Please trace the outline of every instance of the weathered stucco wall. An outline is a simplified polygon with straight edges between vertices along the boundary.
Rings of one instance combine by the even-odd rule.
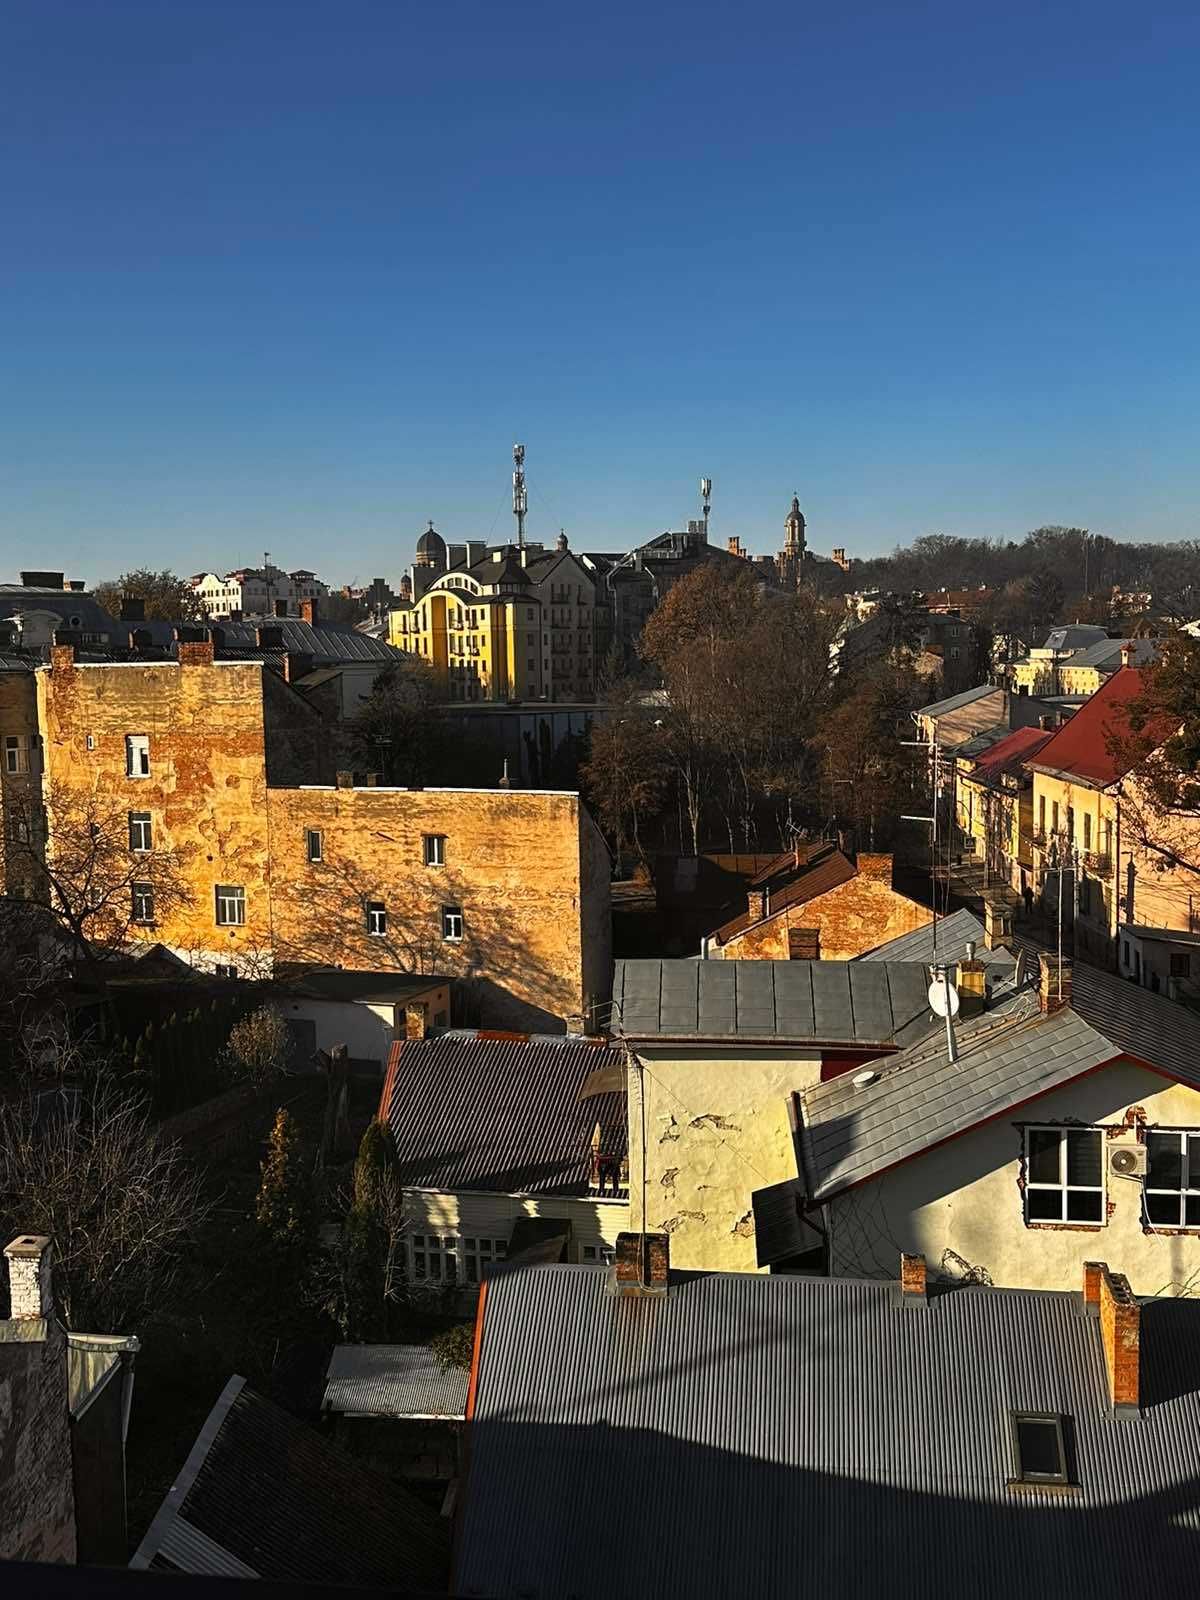
[[[851,960],[890,940],[927,924],[931,919],[931,910],[892,889],[890,881],[891,858],[887,856],[887,878],[863,869],[864,858],[860,856],[860,870],[853,879],[794,908],[787,908],[729,940],[725,945],[711,950],[710,954],[732,960],[789,960],[789,931],[793,929],[820,929],[820,959]]]
[[[18,825],[23,829],[35,820],[40,800],[41,779],[39,772],[40,758],[34,743],[39,730],[35,674],[26,670],[0,671],[0,894],[22,895],[42,887],[24,848],[13,849],[11,843]],[[5,739],[8,735],[20,739],[25,772],[9,774],[5,754]]]
[[[689,1052],[666,1046],[637,1047],[645,1071],[629,1073],[630,1211],[634,1228],[642,1229],[641,1106],[638,1081],[645,1085],[646,1230],[670,1233],[672,1265],[687,1269],[757,1271],[752,1195],[755,1190],[797,1176],[796,1155],[786,1107],[790,1094],[819,1080],[820,1056],[782,1057],[779,1052],[737,1047],[705,1047]]]
[[[589,1031],[609,1027],[613,969],[611,895],[612,861],[602,834],[586,808],[580,804],[578,809],[580,840],[581,907],[580,932],[583,969],[584,1022]]]
[[[76,1558],[76,1535],[68,1400],[66,1338],[53,1319],[0,1322],[0,1559],[73,1563]]]
[[[268,848],[262,674],[260,663],[70,665],[60,653],[53,668],[37,672],[39,708],[45,742],[46,800],[52,854],[56,829],[69,832],[83,821],[87,804],[111,814],[111,825],[119,829],[131,811],[151,813],[155,861],[147,860],[147,877],[156,877],[156,924],[130,929],[131,938],[149,943],[161,941],[202,964],[269,961]],[[216,925],[215,885],[242,885],[245,889],[245,924],[234,927]],[[147,734],[150,742],[150,776],[126,776],[126,735]]]
[[[567,793],[335,787],[268,791],[272,869],[274,938],[277,959],[439,974],[473,980],[455,995],[459,1021],[561,1032],[566,1018],[583,1012],[585,984],[581,943],[582,926],[601,915],[599,908],[582,904],[579,798]],[[462,910],[464,931],[459,941],[443,938],[442,911],[449,906]],[[422,844],[426,834],[445,838],[443,866],[426,866]],[[387,929],[381,937],[368,932],[367,905],[376,901],[386,907]],[[322,861],[307,860],[306,833],[312,828],[322,832]],[[586,885],[587,897],[607,897],[607,882]],[[479,1019],[469,1015],[474,1000]]]
[[[1024,1224],[1022,1182],[1023,1126],[1064,1123],[1121,1128],[1131,1107],[1142,1107],[1149,1126],[1200,1127],[1200,1094],[1125,1062],[1082,1080],[891,1171],[834,1200],[831,1206],[832,1265],[835,1276],[895,1277],[897,1251],[923,1252],[932,1271],[944,1263],[947,1276],[960,1277],[967,1266],[982,1269],[996,1286],[1059,1289],[1077,1289],[1084,1260],[1103,1259],[1128,1277],[1136,1295],[1177,1292],[1170,1285],[1190,1284],[1190,1293],[1200,1293],[1200,1235],[1144,1231],[1141,1182],[1105,1175],[1108,1221],[1101,1225]]]

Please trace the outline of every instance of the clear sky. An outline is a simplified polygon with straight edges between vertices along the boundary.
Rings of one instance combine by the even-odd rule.
[[[428,517],[450,538],[506,536],[512,441],[527,444],[532,538],[566,531],[576,546],[620,547],[697,514],[696,479],[714,478],[713,537],[775,550],[792,491],[799,491],[814,547],[870,555],[926,531],[1015,535],[1047,522],[1075,522],[1121,537],[1188,537],[1200,533],[1200,261],[1199,14],[1194,4],[677,4],[416,4],[409,0],[9,0],[0,24],[0,577],[35,562],[94,579],[145,561],[190,571],[272,557],[340,581],[398,575]]]

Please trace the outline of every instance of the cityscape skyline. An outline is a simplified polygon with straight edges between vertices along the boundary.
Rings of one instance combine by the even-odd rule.
[[[914,13],[873,6],[821,16],[766,2],[737,15],[715,8],[610,9],[590,22],[534,5],[518,19],[479,5],[410,15],[379,4],[209,5],[203,14],[118,0],[100,11],[52,0],[12,23],[0,75],[8,117],[0,288],[7,315],[0,406],[0,546],[16,567],[26,550],[88,574],[145,563],[185,570],[257,560],[263,548],[346,579],[396,575],[430,517],[452,540],[505,535],[511,443],[529,446],[530,538],[566,533],[576,548],[626,547],[695,516],[697,478],[714,478],[713,535],[768,554],[796,491],[816,549],[878,555],[925,532],[1015,537],[1040,524],[1081,524],[1123,540],[1187,538],[1200,518],[1192,420],[1200,406],[1193,282],[1200,226],[1187,202],[1198,144],[1191,75],[1200,18],[1157,8],[1151,25],[1112,3],[1093,7],[1084,40],[1073,15],[1028,5],[976,16],[936,1]]]

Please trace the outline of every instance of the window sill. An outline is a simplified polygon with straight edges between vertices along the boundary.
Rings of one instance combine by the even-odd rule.
[[[1039,1220],[1026,1220],[1024,1226],[1029,1230],[1040,1230],[1088,1232],[1098,1233],[1103,1232],[1107,1225],[1107,1222],[1086,1222]]]
[[[1005,1486],[1008,1493],[1016,1495],[1048,1495],[1056,1497],[1082,1497],[1083,1490],[1081,1485],[1070,1483],[1048,1482],[1038,1482],[1009,1479]]]

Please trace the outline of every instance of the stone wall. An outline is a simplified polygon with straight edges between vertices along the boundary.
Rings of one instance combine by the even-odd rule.
[[[891,857],[860,857],[858,874],[847,882],[798,906],[785,909],[710,951],[710,955],[730,960],[766,959],[789,959],[789,936],[791,929],[819,929],[821,960],[850,960],[931,922],[931,910],[893,889],[889,879],[870,869],[868,862],[887,861],[890,876]]]

